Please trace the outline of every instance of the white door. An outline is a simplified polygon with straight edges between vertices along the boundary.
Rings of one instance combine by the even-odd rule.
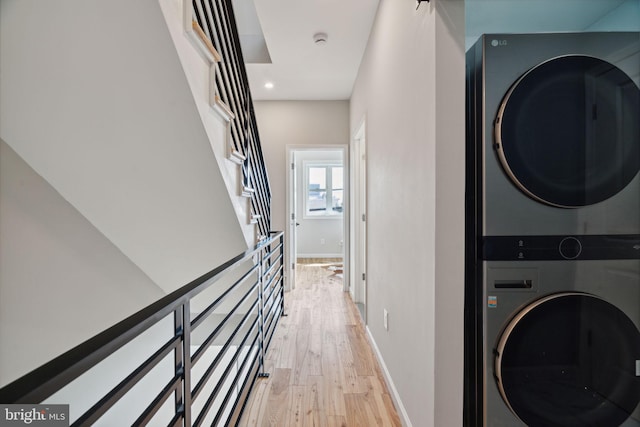
[[[351,224],[351,255],[352,269],[350,285],[350,290],[353,300],[361,312],[363,318],[366,324],[366,309],[367,293],[366,284],[367,278],[366,274],[367,254],[367,214],[366,183],[367,179],[366,164],[366,152],[365,125],[364,120],[360,127],[353,137],[352,146],[351,166],[353,171],[351,188],[353,192]]]
[[[295,151],[291,150],[289,152],[289,193],[288,197],[289,203],[288,209],[289,215],[288,245],[289,251],[287,271],[289,271],[289,289],[295,289],[295,274],[297,250],[296,245],[297,237],[296,235],[298,223],[297,200],[297,184],[295,164]]]
[[[366,180],[366,147],[364,135],[364,129],[362,135],[357,141],[359,148],[359,156],[358,160],[359,164],[358,206],[359,218],[358,217],[359,227],[359,253],[358,258],[360,275],[359,280],[360,285],[359,289],[357,302],[366,304],[366,293],[367,249],[367,217]]]

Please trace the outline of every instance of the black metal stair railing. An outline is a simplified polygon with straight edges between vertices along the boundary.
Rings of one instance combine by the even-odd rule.
[[[271,222],[270,213],[270,189],[268,175],[265,167],[250,89],[231,0],[193,0],[194,18],[222,58],[216,74],[216,89],[221,99],[233,112],[234,116],[230,124],[230,132],[234,150],[244,157],[242,168],[243,186],[254,193],[251,203],[252,213],[256,216],[261,236],[268,236]]]
[[[283,233],[279,232],[224,264],[10,384],[0,389],[0,404],[70,404],[71,426],[107,425],[218,426],[236,425],[240,418],[247,398],[257,378],[265,373],[264,356],[273,336],[278,319],[284,314],[284,250]],[[202,307],[199,313],[193,313],[195,306]]]

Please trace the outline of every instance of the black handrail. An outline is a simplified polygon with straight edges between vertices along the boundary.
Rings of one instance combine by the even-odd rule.
[[[239,359],[242,346],[249,341],[251,349],[242,360],[242,369],[235,374],[234,383],[243,385],[229,415],[238,419],[244,406],[241,397],[246,397],[259,374],[264,374],[264,353],[275,329],[270,324],[284,312],[284,266],[283,261],[284,241],[282,232],[275,232],[267,239],[235,257],[218,267],[42,366],[0,389],[0,403],[40,403],[90,370],[124,346],[173,313],[175,334],[150,350],[151,355],[131,372],[124,372],[125,378],[92,405],[90,409],[76,419],[72,425],[91,425],[106,413],[162,360],[173,352],[176,372],[160,390],[153,390],[153,400],[136,415],[135,425],[145,425],[174,393],[176,401],[175,410],[170,425],[191,425],[191,407],[232,343],[241,330],[248,328],[230,361],[221,367],[225,373],[209,395],[204,410],[197,414],[198,422],[202,422],[229,374],[232,363]],[[203,351],[230,321],[236,311],[245,303],[251,305],[238,325],[233,329],[217,357],[193,390],[191,369]],[[255,282],[244,288],[230,312],[217,323],[200,348],[191,355],[191,332],[222,302],[228,299],[235,289],[255,272]],[[191,320],[189,309],[192,299],[250,260],[250,266],[236,282],[221,291],[219,297],[210,303],[205,311]],[[218,420],[223,416],[223,408],[219,408],[214,418]],[[231,394],[228,390],[222,402],[228,405]],[[265,327],[266,317],[271,320]]]

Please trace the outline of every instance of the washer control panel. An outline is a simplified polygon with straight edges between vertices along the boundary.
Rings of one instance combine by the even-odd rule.
[[[640,259],[640,235],[590,235],[552,236],[484,236],[482,244],[482,259],[490,261],[563,260],[593,260],[616,259]]]

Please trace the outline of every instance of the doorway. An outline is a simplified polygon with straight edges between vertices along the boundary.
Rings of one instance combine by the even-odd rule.
[[[300,263],[317,263],[328,269],[342,280],[344,291],[349,289],[347,252],[348,242],[347,220],[349,216],[348,201],[348,158],[346,145],[331,145],[315,146],[287,146],[287,162],[289,169],[287,176],[287,217],[289,222],[287,239],[288,247],[287,259],[288,289],[294,289],[296,285],[296,265]]]

